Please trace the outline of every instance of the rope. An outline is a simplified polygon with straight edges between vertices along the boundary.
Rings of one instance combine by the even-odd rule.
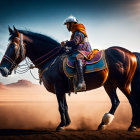
[[[33,74],[31,70],[31,66],[32,68],[31,64],[32,66],[33,64],[30,59],[26,57],[25,60],[25,64],[20,65],[17,67],[21,70],[15,70],[15,73],[21,74],[26,73],[29,69],[30,71],[30,73],[34,79],[39,80],[41,79],[37,79]],[[36,67],[37,67],[45,62],[56,55],[62,48],[56,47],[58,48],[55,48],[46,54],[42,56],[41,57],[36,59],[35,61],[34,59],[34,63],[43,58],[54,51],[56,49],[58,49],[54,54],[50,56],[46,59],[40,63],[35,66]],[[54,63],[50,63],[52,64],[47,68],[50,68],[55,62],[58,57],[56,57],[56,59],[52,62]],[[34,66],[33,67],[34,69]]]
[[[30,68],[29,68],[30,66],[28,64],[29,60],[28,58],[28,63],[26,59],[25,58],[26,62],[26,63],[28,67],[30,71],[30,73],[35,80],[39,80],[41,79],[37,79],[33,74]]]
[[[15,73],[22,74],[23,74],[29,71],[30,69],[30,73],[35,80],[40,80],[36,78],[33,74],[30,68],[30,65],[33,64],[30,60],[29,58],[25,58],[25,64],[23,64],[18,66],[19,69],[17,69],[16,68]]]
[[[32,73],[31,69],[30,68],[30,73],[35,80],[40,80],[40,78],[37,79]]]

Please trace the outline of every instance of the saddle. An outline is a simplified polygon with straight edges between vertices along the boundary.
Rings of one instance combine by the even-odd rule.
[[[107,65],[105,57],[105,52],[106,51],[102,50],[97,52],[93,55],[92,53],[93,57],[92,58],[90,54],[90,58],[89,60],[85,60],[84,63],[84,73],[90,73],[102,70],[107,68]],[[73,77],[76,75],[75,67],[74,65],[74,61],[72,61],[71,56],[66,56],[63,61],[63,70],[65,74],[68,78]]]

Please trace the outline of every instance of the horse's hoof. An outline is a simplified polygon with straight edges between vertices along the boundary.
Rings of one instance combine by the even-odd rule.
[[[128,131],[134,132],[138,129],[134,126],[130,126],[128,129]]]
[[[105,130],[105,125],[101,125],[101,123],[98,127],[98,129],[99,131],[104,130]]]
[[[62,127],[58,126],[56,129],[56,131],[63,131],[66,130]]]

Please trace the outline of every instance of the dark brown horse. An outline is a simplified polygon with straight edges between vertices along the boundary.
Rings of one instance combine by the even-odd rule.
[[[63,68],[63,60],[66,55],[63,49],[58,42],[47,36],[36,33],[30,32],[31,31],[18,30],[14,27],[13,31],[9,26],[10,38],[9,38],[10,42],[3,58],[0,65],[0,71],[3,76],[6,76],[10,75],[14,68],[26,57],[30,58],[30,59],[39,70],[42,76],[42,80],[45,87],[49,92],[55,93],[58,101],[59,109],[61,120],[60,124],[58,125],[57,130],[61,130],[64,127],[70,124],[70,118],[68,112],[68,108],[65,94],[69,92],[70,89],[68,79],[64,73]],[[105,55],[108,67],[108,68],[97,72],[89,73],[85,73],[85,79],[87,87],[87,90],[91,90],[99,87],[104,86],[105,90],[109,96],[112,104],[110,111],[104,115],[101,123],[98,128],[100,130],[104,129],[109,123],[113,120],[114,114],[120,102],[116,93],[116,89],[119,88],[125,95],[128,99],[132,108],[133,115],[131,124],[128,130],[136,130],[136,128],[140,126],[140,115],[139,111],[140,105],[140,87],[139,89],[140,81],[140,53],[133,53],[123,48],[119,47],[111,47],[105,50]],[[131,90],[129,89],[131,84]],[[73,89],[71,86],[71,92]]]

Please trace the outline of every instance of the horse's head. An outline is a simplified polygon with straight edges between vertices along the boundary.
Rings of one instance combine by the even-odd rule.
[[[9,26],[9,32],[11,36],[10,36],[9,40],[10,42],[5,53],[5,54],[2,59],[0,66],[0,71],[2,75],[2,76],[6,77],[12,73],[12,72],[25,57],[25,48],[23,40],[23,34],[21,34],[14,26],[14,30],[12,30]]]

